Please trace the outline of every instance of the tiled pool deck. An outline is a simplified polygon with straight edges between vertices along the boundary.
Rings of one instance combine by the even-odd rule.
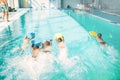
[[[0,13],[0,31],[1,31],[6,27],[11,24],[12,24],[12,22],[19,18],[19,17],[28,11],[30,9],[19,9],[15,12],[9,12],[9,22],[4,21],[6,22],[2,22],[2,13]],[[6,17],[5,18],[6,20]]]

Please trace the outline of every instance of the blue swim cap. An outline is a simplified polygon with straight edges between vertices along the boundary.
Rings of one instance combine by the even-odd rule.
[[[37,40],[32,40],[31,42],[33,46],[34,44],[34,47],[37,46],[40,48],[42,47],[42,42],[40,40],[42,39],[35,39]]]
[[[26,37],[30,39],[34,38],[35,37],[35,33],[31,32],[33,33],[26,34],[28,35]]]

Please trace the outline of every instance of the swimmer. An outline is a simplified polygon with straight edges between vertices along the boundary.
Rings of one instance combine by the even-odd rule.
[[[43,41],[43,48],[40,52],[38,58],[39,60],[38,61],[46,62],[45,63],[47,62],[47,64],[52,63],[55,61],[57,61],[57,60],[53,54],[51,50],[52,46],[52,37],[48,36],[44,36]],[[44,61],[42,61],[42,60],[43,60]]]
[[[102,34],[100,33],[98,33],[96,38],[98,42],[102,45],[107,45],[107,44],[102,38]]]
[[[45,40],[43,44],[44,48],[43,53],[51,53],[52,41],[52,39],[47,39],[49,40]]]
[[[55,39],[58,44],[58,46],[60,53],[58,58],[61,60],[63,60],[67,59],[67,48],[64,42],[64,36],[61,34],[59,33],[55,35]]]
[[[43,45],[41,41],[40,40],[40,39],[36,40],[33,40],[31,41],[32,45],[31,44],[32,52],[32,57],[35,58],[37,57],[40,51],[43,47]]]
[[[64,38],[62,34],[59,33],[55,35],[55,39],[58,44],[59,48],[64,48],[65,46],[64,42]]]
[[[35,33],[31,32],[33,33],[30,33],[24,38],[23,43],[21,48],[24,52],[28,46],[29,41],[33,39],[34,37],[35,39]]]
[[[68,58],[68,53],[67,46],[65,44],[64,36],[63,35],[59,33],[60,34],[56,34],[55,37],[55,39],[58,44],[59,52],[58,59],[58,63],[60,63],[62,65],[67,66],[68,69],[68,65],[71,66],[69,64],[73,62]]]

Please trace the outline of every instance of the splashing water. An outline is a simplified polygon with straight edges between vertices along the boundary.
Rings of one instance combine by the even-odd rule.
[[[15,24],[18,29],[20,30],[19,34],[14,30],[14,26],[11,26],[11,31],[9,32],[15,33],[11,36],[4,31],[1,34],[0,32],[1,36],[0,38],[3,40],[2,42],[0,40],[0,45],[3,42],[3,45],[1,46],[0,63],[1,64],[0,69],[0,79],[11,80],[119,80],[120,68],[119,70],[120,64],[120,55],[118,51],[111,46],[104,47],[104,46],[99,45],[94,38],[90,37],[87,31],[84,29],[76,22],[70,17],[64,13],[59,11],[52,11],[55,13],[49,12],[52,14],[46,14],[48,15],[44,18],[48,17],[45,21],[43,17],[42,16],[42,20],[38,19],[37,16],[31,14],[34,13],[39,16],[40,12],[38,11],[34,11],[27,14],[22,17],[22,21],[27,21],[25,22],[27,23],[23,22],[21,24],[17,25],[19,21]],[[22,32],[24,33],[33,30],[40,33],[35,34],[38,36],[42,36],[43,35],[41,34],[48,33],[53,36],[56,32],[61,32],[64,36],[65,37],[66,49],[59,51],[56,43],[53,40],[53,46],[52,53],[50,54],[39,54],[39,55],[35,61],[32,57],[30,47],[25,51],[27,52],[21,52],[19,49],[19,44],[15,44],[18,43],[22,43],[21,41],[23,37],[17,38],[15,37],[23,35]],[[41,26],[40,27],[36,27],[35,23],[36,24]],[[3,37],[5,38],[1,38],[5,33],[7,35]],[[64,22],[63,20],[69,20],[68,22]],[[34,20],[32,22],[32,24],[30,20]],[[41,20],[38,24],[37,19],[38,21]],[[31,24],[34,27],[30,27]],[[18,25],[22,25],[21,29],[20,26]],[[30,19],[30,18],[32,18],[34,19]],[[50,29],[47,28],[50,27]]]

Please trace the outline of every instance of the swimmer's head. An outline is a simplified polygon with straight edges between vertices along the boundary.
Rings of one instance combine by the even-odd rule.
[[[45,38],[44,36],[43,43],[44,47],[49,46],[53,45],[52,44],[52,37],[50,36],[46,36]]]
[[[43,48],[43,45],[41,41],[39,40],[33,40],[31,41],[32,45],[32,48],[38,48],[36,49],[40,48]]]
[[[96,35],[100,38],[103,36],[101,35],[103,34],[99,33]]]
[[[62,34],[59,33],[55,35],[55,39],[58,43],[63,42],[64,42],[64,38]]]
[[[57,41],[58,42],[63,42],[63,39],[62,38],[58,38]]]
[[[35,33],[31,32],[32,33],[28,33],[26,37],[26,39],[31,39],[35,38]]]
[[[47,47],[52,45],[52,41],[48,40],[47,40],[43,43],[44,47]]]

